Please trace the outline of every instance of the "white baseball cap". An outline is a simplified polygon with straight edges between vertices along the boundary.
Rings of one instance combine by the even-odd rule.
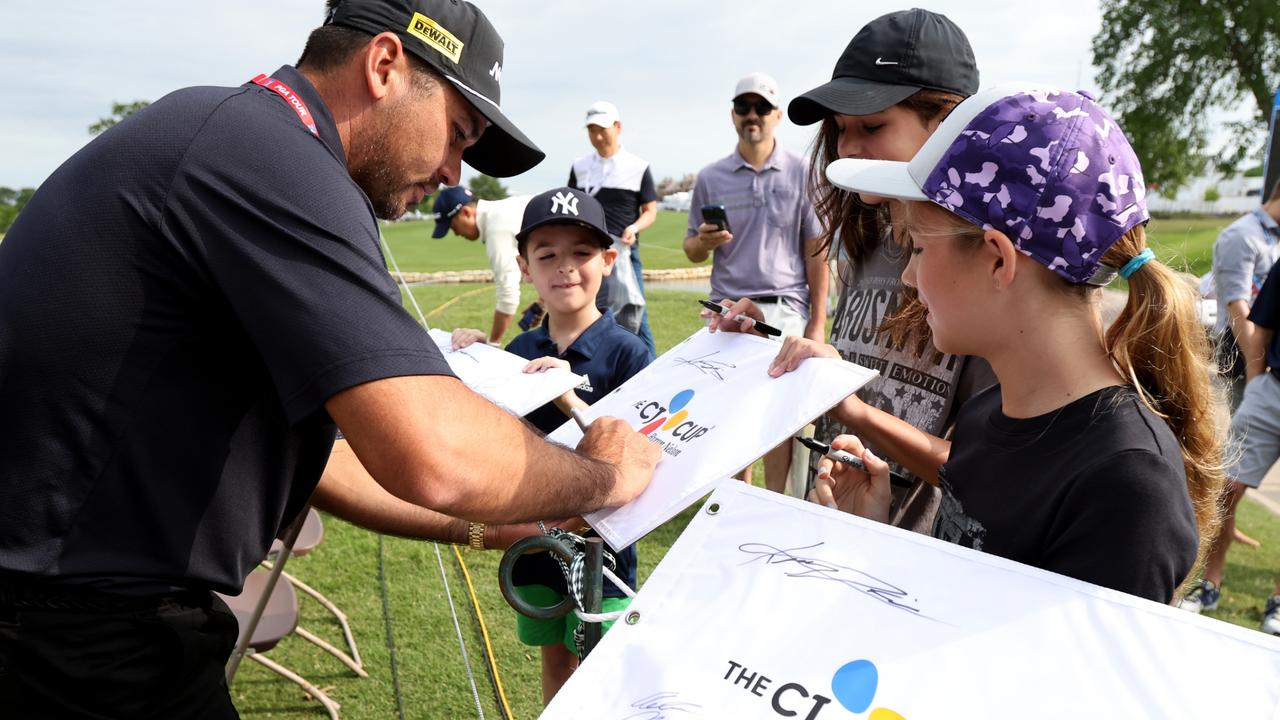
[[[615,105],[607,101],[595,101],[587,110],[585,120],[585,125],[589,126],[594,125],[602,127],[609,127],[620,120],[619,112]]]
[[[759,95],[776,108],[780,106],[778,87],[776,82],[771,76],[761,73],[752,73],[739,80],[736,86],[733,98],[735,100],[742,95],[752,93]]]

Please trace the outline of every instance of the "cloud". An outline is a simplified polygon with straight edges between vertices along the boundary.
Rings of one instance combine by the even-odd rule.
[[[758,0],[635,3],[499,0],[479,4],[506,39],[502,107],[549,155],[541,166],[505,184],[516,190],[534,193],[566,181],[572,158],[590,151],[582,124],[584,108],[596,99],[610,99],[621,108],[624,145],[651,162],[656,179],[690,173],[731,151],[735,140],[729,117],[732,89],[739,76],[758,70],[775,76],[786,99],[827,80],[838,55],[861,26],[878,15],[911,5],[899,2],[778,2]],[[112,101],[153,100],[180,87],[203,84],[234,85],[297,59],[307,34],[323,17],[323,0],[234,0],[199,6],[157,0],[81,4],[70,15],[58,4],[0,4],[0,147],[0,186],[36,185],[90,139],[86,127],[109,112]],[[969,33],[985,85],[1021,78],[1092,89],[1089,42],[1099,23],[1098,3],[996,0],[979,4],[949,0],[930,7],[947,14]],[[784,122],[777,133],[781,143],[793,151],[806,152],[814,131]]]

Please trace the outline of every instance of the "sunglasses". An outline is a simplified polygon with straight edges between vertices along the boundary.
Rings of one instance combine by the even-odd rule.
[[[733,109],[736,114],[743,117],[748,116],[753,109],[759,117],[764,117],[775,109],[774,106],[767,101],[762,99],[754,102],[742,99],[733,100]]]

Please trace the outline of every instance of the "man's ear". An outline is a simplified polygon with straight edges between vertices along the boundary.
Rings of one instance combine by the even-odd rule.
[[[603,265],[602,276],[607,276],[611,275],[615,263],[618,256],[618,252],[613,246],[602,250]]]
[[[365,48],[363,55],[363,70],[366,87],[371,100],[381,100],[407,86],[411,79],[407,74],[412,71],[407,56],[399,37],[391,32],[383,32],[374,37]]]
[[[524,281],[532,283],[532,279],[529,273],[528,263],[526,258],[522,255],[517,255],[516,260]]]
[[[1017,274],[1017,257],[1019,252],[1006,234],[993,228],[984,231],[982,251],[990,262],[993,283],[997,290],[1008,289],[1012,284]]]

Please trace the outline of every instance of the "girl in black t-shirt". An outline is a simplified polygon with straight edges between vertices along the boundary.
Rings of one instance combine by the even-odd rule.
[[[1137,157],[1114,121],[1086,95],[1033,86],[1002,86],[979,93],[959,105],[909,163],[841,159],[826,168],[829,180],[849,190],[908,201],[900,214],[913,254],[902,279],[919,293],[937,349],[987,358],[1001,383],[964,406],[938,476],[946,494],[934,533],[938,537],[1167,604],[1191,572],[1218,522],[1217,498],[1222,485],[1220,404],[1211,389],[1210,347],[1197,318],[1193,289],[1145,248],[1145,187]],[[824,460],[812,500],[885,521],[889,502],[888,467],[853,436],[841,436],[832,444],[861,456],[869,473]],[[1099,315],[1101,289],[1119,276],[1128,281],[1128,304],[1105,333]],[[938,458],[939,442],[905,426],[893,452]],[[793,368],[812,353],[784,353],[776,361],[777,372]]]

